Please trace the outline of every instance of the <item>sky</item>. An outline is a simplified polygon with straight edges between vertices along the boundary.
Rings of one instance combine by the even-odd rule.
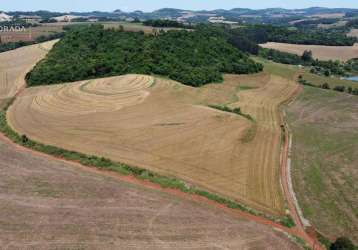
[[[117,0],[61,0],[57,1],[43,0],[32,0],[28,1],[20,0],[0,0],[0,10],[7,11],[21,10],[25,11],[42,10],[59,11],[63,12],[76,11],[92,11],[96,10],[101,11],[112,11],[118,9],[125,11],[132,11],[136,10],[151,11],[165,7],[176,8],[191,10],[206,10],[221,9],[244,8],[260,9],[265,8],[279,7],[291,9],[298,8],[314,7],[319,6],[319,7],[352,8],[358,8],[358,0],[174,0]]]

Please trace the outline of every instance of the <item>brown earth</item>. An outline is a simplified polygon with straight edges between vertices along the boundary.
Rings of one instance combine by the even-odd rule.
[[[301,56],[305,50],[311,50],[313,53],[313,57],[318,59],[325,60],[337,60],[346,61],[350,59],[358,57],[358,43],[353,46],[333,46],[311,45],[303,45],[283,43],[268,42],[270,43],[260,44],[261,47],[266,48],[279,50],[285,52],[296,54]]]
[[[279,177],[279,162],[281,142],[280,120],[278,106],[293,94],[297,86],[294,82],[262,73],[251,76],[227,76],[224,84],[213,84],[197,89],[164,79],[133,75],[59,85],[26,89],[18,98],[8,113],[9,124],[21,134],[25,134],[34,140],[49,144],[53,144],[68,149],[103,156],[122,162],[149,169],[162,174],[175,176],[219,194],[232,198],[257,209],[276,215],[285,214],[283,197]],[[210,109],[201,104],[225,103],[233,107],[239,106],[254,118],[255,123],[241,116]]]
[[[56,40],[38,44],[24,47],[14,50],[6,52],[0,53],[0,107],[5,100],[13,97],[19,90],[25,86],[25,76],[38,61],[45,57],[49,49],[51,49]]]
[[[36,155],[30,152],[22,150],[0,138],[0,245],[6,249],[144,249],[300,249],[292,243],[281,233],[273,231],[270,227],[258,224],[254,222],[233,217],[219,209],[128,183],[120,181],[112,177],[82,170],[72,164]]]

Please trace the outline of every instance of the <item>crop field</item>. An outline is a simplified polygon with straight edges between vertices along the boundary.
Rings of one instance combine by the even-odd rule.
[[[300,248],[294,244],[284,235],[267,227],[248,220],[235,217],[219,209],[189,199],[178,197],[159,191],[120,180],[114,176],[96,172],[81,168],[76,165],[32,153],[10,144],[1,136],[0,144],[0,245],[5,249],[154,249],[290,249],[295,250]]]
[[[0,107],[4,101],[14,96],[18,90],[25,86],[25,81],[24,79],[27,72],[40,60],[45,57],[48,51],[53,45],[56,41],[51,41],[45,43],[29,46],[24,47],[14,50],[2,53],[0,53]]]
[[[311,50],[313,53],[313,57],[322,60],[337,60],[346,61],[350,59],[358,57],[358,43],[353,46],[333,46],[311,45],[306,45],[292,44],[280,43],[270,42],[265,44],[261,44],[260,46],[266,48],[279,50],[285,52],[291,53],[299,55],[302,55],[305,50]]]
[[[345,14],[343,13],[326,13],[324,14],[316,14],[311,16],[311,17],[326,18],[341,18],[345,16]]]
[[[73,25],[87,25],[100,24],[104,26],[104,28],[109,29],[118,29],[122,26],[124,30],[124,31],[137,32],[143,31],[143,32],[147,34],[151,34],[155,31],[164,30],[174,30],[179,28],[157,28],[149,26],[146,26],[141,23],[120,22],[94,22],[96,23],[90,22],[57,22],[59,23],[43,24],[44,27],[58,27],[62,29],[63,29],[64,26]]]
[[[297,88],[296,84],[281,77],[262,73],[249,76],[226,76],[226,81],[222,84],[211,84],[198,89],[182,85],[170,80],[139,75],[130,75],[58,85],[29,88],[22,93],[8,112],[8,120],[11,126],[21,134],[25,134],[34,140],[89,154],[102,156],[132,165],[146,168],[161,174],[178,177],[205,189],[237,200],[256,209],[275,215],[285,214],[284,202],[279,179],[279,164],[281,140],[279,105],[290,97]],[[232,108],[241,107],[244,113],[251,115],[254,121],[238,115],[208,108],[208,104],[226,104]]]
[[[33,41],[37,38],[41,36],[45,36],[54,35],[52,34],[63,32],[63,27],[55,25],[41,25],[41,26],[25,28],[27,29],[24,31],[19,32],[11,31],[5,32],[1,32],[0,35],[2,43],[10,42],[27,41]]]
[[[309,87],[305,87],[303,92],[287,109],[288,118],[293,135],[292,171],[294,188],[305,217],[309,219],[318,230],[333,240],[337,237],[343,235],[348,236],[358,244],[358,188],[358,175],[358,97],[338,92]]]
[[[154,32],[154,31],[165,30],[176,30],[180,28],[157,28],[149,26],[146,26],[140,23],[119,22],[104,22],[103,24],[105,28],[119,28],[121,25],[125,31],[137,32],[142,31],[148,34],[150,34]]]

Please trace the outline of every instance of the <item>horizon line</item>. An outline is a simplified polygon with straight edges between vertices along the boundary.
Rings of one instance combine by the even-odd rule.
[[[310,6],[312,7],[300,8],[285,8],[281,7],[259,8],[258,9],[254,8],[242,8],[238,7],[227,9],[223,8],[215,9],[184,9],[169,7],[165,7],[157,9],[155,9],[151,11],[146,11],[138,9],[126,11],[124,11],[120,8],[112,10],[92,10],[88,11],[82,10],[84,11],[74,10],[69,11],[51,10],[44,9],[30,10],[0,10],[0,13],[13,12],[32,12],[45,11],[49,12],[70,13],[76,13],[74,12],[82,13],[99,12],[112,13],[119,10],[124,13],[141,12],[145,13],[149,13],[154,12],[159,10],[168,9],[187,11],[199,12],[202,11],[209,12],[213,11],[222,10],[228,11],[236,9],[242,9],[258,11],[261,10],[277,9],[288,10],[303,10],[315,8],[328,9],[351,9],[358,10],[358,8],[356,7],[330,7]]]

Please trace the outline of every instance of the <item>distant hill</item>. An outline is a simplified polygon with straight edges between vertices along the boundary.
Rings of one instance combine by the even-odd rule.
[[[286,22],[308,18],[319,15],[329,17],[335,14],[340,17],[344,17],[349,18],[353,17],[358,13],[358,9],[342,8],[334,8],[312,7],[311,8],[301,9],[294,9],[272,8],[258,10],[243,8],[236,8],[229,10],[222,9],[197,11],[169,8],[164,8],[150,12],[135,11],[131,12],[125,12],[119,9],[109,12],[96,11],[90,12],[78,12],[62,13],[45,11],[25,12],[24,11],[8,12],[6,14],[11,16],[28,15],[36,15],[46,19],[53,17],[65,15],[72,15],[92,17],[118,19],[138,19],[142,20],[155,19],[170,19],[182,22],[203,22],[208,21],[210,17],[222,17],[230,21],[237,21],[253,23],[278,23]]]

